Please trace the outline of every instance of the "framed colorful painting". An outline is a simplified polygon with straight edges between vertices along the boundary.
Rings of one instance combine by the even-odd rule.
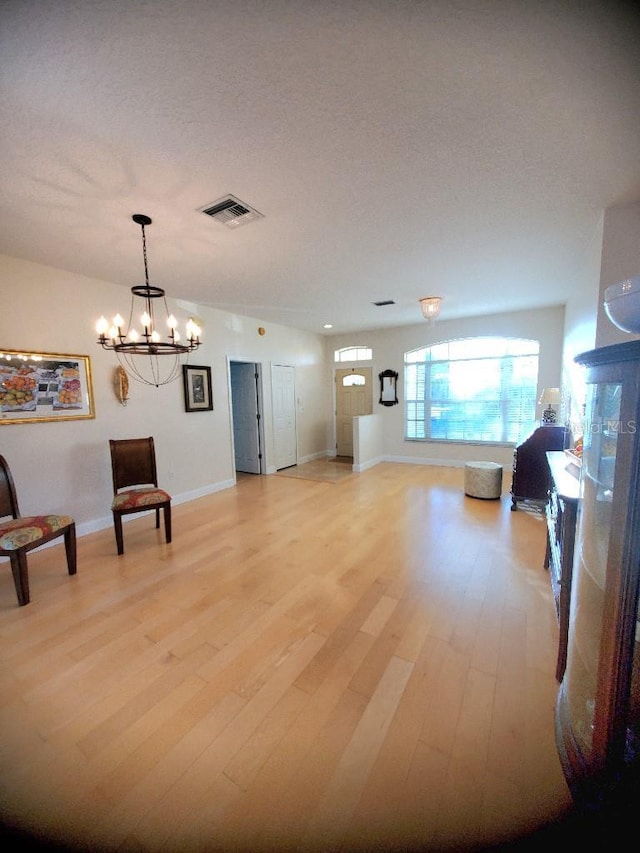
[[[91,418],[95,417],[90,361],[88,356],[21,351],[0,349],[0,425]]]

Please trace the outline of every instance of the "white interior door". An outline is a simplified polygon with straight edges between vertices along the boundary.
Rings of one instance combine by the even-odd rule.
[[[297,464],[297,436],[296,413],[295,384],[295,368],[291,366],[273,364],[272,369],[272,399],[273,413],[275,466],[277,471]]]
[[[233,427],[235,463],[236,471],[259,474],[261,470],[260,409],[259,381],[259,365],[246,362],[230,362],[230,378],[232,401]]]
[[[373,409],[372,384],[372,368],[359,368],[337,369],[335,382],[336,388],[336,452],[338,456],[353,456],[353,417],[361,415],[371,414]]]

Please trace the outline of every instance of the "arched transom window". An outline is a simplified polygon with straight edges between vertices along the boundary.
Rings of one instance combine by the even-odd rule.
[[[361,346],[353,346],[336,350],[334,353],[334,362],[341,362],[366,361],[372,360],[372,348]]]
[[[343,387],[362,386],[366,384],[366,378],[364,375],[356,373],[350,373],[352,374],[345,375],[342,379],[342,383]]]

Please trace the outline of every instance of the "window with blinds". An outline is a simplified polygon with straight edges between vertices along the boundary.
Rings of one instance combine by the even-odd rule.
[[[481,443],[517,444],[535,428],[536,393],[538,377],[539,342],[525,339],[494,337],[477,337],[442,342],[427,348],[422,348],[405,353],[404,384],[405,408],[405,439]]]

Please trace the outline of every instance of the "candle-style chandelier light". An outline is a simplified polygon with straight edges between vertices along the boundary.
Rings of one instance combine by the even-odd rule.
[[[105,349],[114,351],[127,374],[137,381],[157,387],[172,382],[181,374],[181,357],[199,348],[201,330],[191,317],[186,324],[186,340],[182,342],[175,316],[169,313],[164,290],[149,284],[145,228],[153,222],[147,215],[136,214],[131,217],[135,223],[141,226],[145,277],[145,284],[132,287],[129,319],[125,330],[123,317],[117,313],[110,325],[103,315],[97,322],[98,343]],[[168,332],[163,341],[153,306],[160,298],[166,315],[165,322]],[[133,326],[136,307],[139,313],[140,331]]]

